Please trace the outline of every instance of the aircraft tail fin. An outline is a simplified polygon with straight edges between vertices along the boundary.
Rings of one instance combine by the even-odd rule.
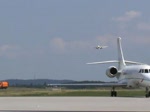
[[[121,37],[118,37],[117,40],[118,54],[118,69],[121,69],[126,66],[123,54],[121,43]]]

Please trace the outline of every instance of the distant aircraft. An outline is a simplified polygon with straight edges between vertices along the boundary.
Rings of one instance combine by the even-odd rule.
[[[102,49],[107,47],[109,46],[101,46],[99,45],[94,48],[98,49]]]
[[[87,63],[88,64],[97,64],[114,63],[114,62],[118,63],[118,68],[114,66],[110,66],[106,71],[106,75],[110,78],[112,78],[116,77],[118,79],[118,83],[111,83],[109,86],[111,86],[112,87],[111,96],[117,96],[117,92],[115,91],[115,87],[119,86],[122,87],[135,88],[140,87],[144,87],[146,88],[146,92],[145,96],[148,97],[150,96],[150,90],[149,92],[150,82],[150,65],[145,64],[137,62],[130,61],[124,60],[124,58],[121,45],[121,39],[120,36],[117,40],[118,50],[118,60],[114,60],[108,61],[97,62]],[[109,84],[104,84],[101,86],[108,86],[108,85]],[[133,64],[127,66],[126,64]]]

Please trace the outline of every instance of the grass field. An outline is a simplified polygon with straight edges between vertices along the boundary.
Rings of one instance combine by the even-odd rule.
[[[1,89],[0,92],[0,96],[94,96],[92,97],[97,96],[110,96],[110,92],[111,88],[106,88],[90,89],[74,89],[76,90],[70,89],[57,89],[45,88],[47,89],[39,88],[24,88],[14,87],[10,87],[5,90],[6,89]],[[119,89],[121,88],[117,89],[118,95],[116,96],[125,97],[138,97],[145,96],[145,90],[143,89],[129,89],[131,90],[125,89]]]

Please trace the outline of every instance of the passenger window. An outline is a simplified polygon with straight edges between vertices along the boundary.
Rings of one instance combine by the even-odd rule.
[[[148,73],[148,69],[145,69],[145,73]]]

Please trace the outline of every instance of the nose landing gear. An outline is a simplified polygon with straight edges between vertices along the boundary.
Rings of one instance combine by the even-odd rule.
[[[145,96],[146,98],[150,97],[150,92],[148,87],[146,87],[146,92]]]

